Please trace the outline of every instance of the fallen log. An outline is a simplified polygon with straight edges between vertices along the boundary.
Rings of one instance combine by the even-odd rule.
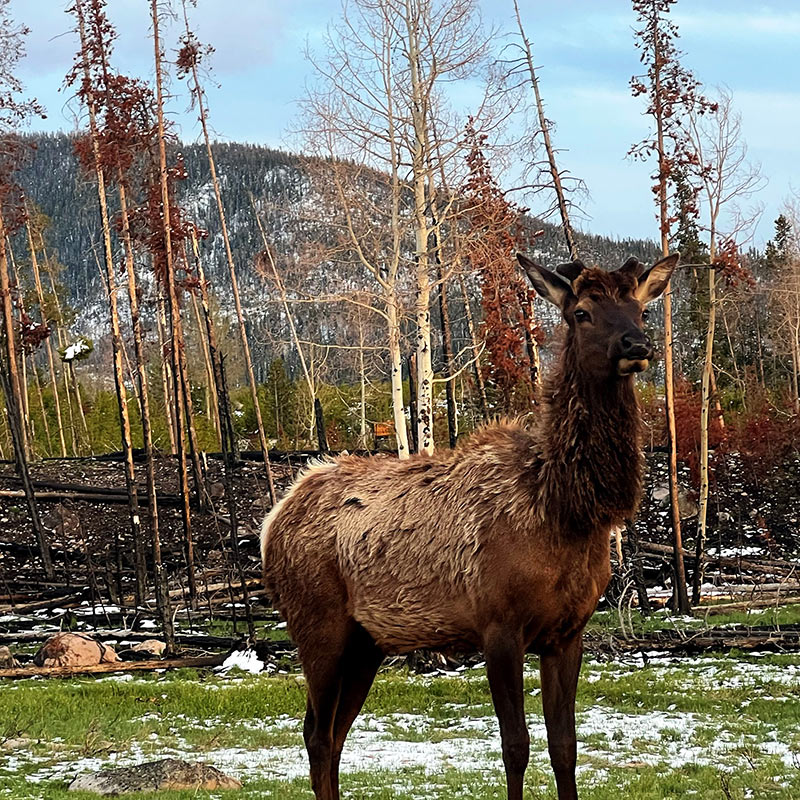
[[[39,491],[35,492],[35,500],[40,501],[57,501],[68,500],[99,503],[108,503],[112,504],[121,503],[127,504],[129,500],[127,493],[118,493],[114,494],[91,491]],[[177,495],[158,495],[158,504],[173,507],[181,505],[182,499]],[[24,490],[0,490],[0,498],[11,498],[15,499],[25,497]],[[147,503],[146,494],[142,499],[142,503]]]
[[[647,653],[652,651],[680,655],[691,655],[707,652],[726,652],[734,649],[748,651],[795,652],[800,651],[800,631],[797,626],[789,626],[787,630],[758,630],[746,627],[726,629],[711,629],[690,635],[680,636],[680,632],[663,631],[630,639],[609,635],[587,634],[584,638],[585,648],[591,653],[617,656],[621,654]]]
[[[189,658],[179,658],[159,660],[104,663],[92,666],[78,667],[24,667],[5,669],[0,669],[0,679],[15,679],[35,677],[73,677],[79,675],[86,675],[129,672],[136,671],[153,671],[165,669],[190,668],[209,668],[222,665],[228,653],[218,655]]]
[[[182,645],[198,648],[229,650],[235,642],[241,641],[242,636],[218,636],[206,634],[175,633],[175,641]],[[95,639],[102,642],[139,642],[157,638],[161,635],[159,630],[133,631],[121,629],[108,629],[106,630],[92,630],[90,635]],[[0,643],[9,644],[35,643],[45,641],[58,632],[58,628],[47,631],[28,631],[16,633],[0,633]]]
[[[800,571],[800,563],[786,560],[764,559],[753,561],[743,557],[738,557],[706,555],[703,560],[709,564],[715,564],[721,566],[732,566],[745,570],[768,572],[774,572],[775,570]],[[671,558],[674,551],[672,546],[652,542],[640,541],[640,548],[645,552]],[[694,552],[683,549],[682,551],[685,559],[694,562],[696,557]]]
[[[24,614],[31,611],[63,607],[65,608],[78,606],[87,596],[88,588],[79,592],[48,599],[22,604],[17,602],[12,606],[0,606],[0,614],[10,613],[19,614]]]
[[[800,596],[789,597],[777,596],[770,599],[766,599],[725,603],[701,606],[694,609],[695,616],[710,616],[728,613],[731,611],[755,609],[768,608],[780,608],[782,606],[800,604]]]

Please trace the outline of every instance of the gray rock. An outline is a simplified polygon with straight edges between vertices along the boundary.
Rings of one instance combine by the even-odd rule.
[[[208,492],[210,497],[214,500],[218,500],[223,498],[225,494],[225,487],[223,483],[219,482],[211,482],[208,486]]]
[[[198,762],[192,763],[177,759],[165,759],[133,766],[80,775],[73,780],[68,787],[70,791],[81,791],[110,796],[136,792],[149,792],[163,790],[215,790],[240,789],[242,785],[239,781],[226,775],[212,766]]]
[[[0,669],[18,667],[19,665],[8,646],[0,646]]]
[[[660,503],[665,501],[669,499],[670,494],[668,486],[656,486],[652,491],[652,496],[654,501]]]

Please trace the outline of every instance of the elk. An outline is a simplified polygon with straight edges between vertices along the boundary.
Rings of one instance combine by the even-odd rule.
[[[560,800],[577,799],[575,698],[582,657],[582,633],[610,579],[610,531],[635,514],[641,491],[640,415],[634,390],[634,374],[647,368],[654,352],[643,327],[647,304],[662,294],[679,259],[672,254],[647,269],[634,258],[612,272],[573,261],[554,272],[517,255],[537,293],[560,309],[567,328],[560,359],[545,383],[536,424],[530,429],[513,420],[488,425],[454,450],[402,460],[345,456],[312,465],[263,521],[261,543],[265,588],[287,622],[305,672],[308,694],[304,733],[315,800],[339,800],[339,762],[346,736],[361,708],[384,656],[422,648],[463,647],[483,650],[490,690],[499,724],[509,800],[521,800],[530,746],[523,705],[523,664],[526,651],[540,655],[541,691],[550,758]]]

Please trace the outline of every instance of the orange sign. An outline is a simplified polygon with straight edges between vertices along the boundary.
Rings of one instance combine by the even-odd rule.
[[[374,436],[377,438],[382,438],[394,435],[394,427],[393,422],[378,422],[373,424],[374,432]]]

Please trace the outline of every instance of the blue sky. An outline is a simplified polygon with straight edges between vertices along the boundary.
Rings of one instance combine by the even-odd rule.
[[[640,67],[633,44],[634,17],[628,0],[519,0],[528,34],[533,41],[548,115],[558,124],[554,135],[564,166],[585,180],[591,193],[585,208],[590,218],[581,226],[593,232],[621,236],[657,236],[648,176],[652,168],[626,160],[625,153],[648,131],[641,100],[631,98],[627,81]],[[755,240],[764,242],[785,198],[800,187],[800,65],[797,55],[800,38],[800,5],[794,0],[679,0],[674,9],[686,63],[708,87],[723,84],[733,93],[735,107],[741,112],[751,160],[760,163],[768,183],[756,198],[765,207]],[[212,123],[218,138],[297,149],[288,132],[310,71],[304,57],[305,42],[317,43],[327,23],[339,15],[340,0],[199,0],[193,15],[199,38],[215,45],[214,76],[220,88],[209,88]],[[76,124],[74,111],[60,87],[76,46],[63,0],[10,0],[13,17],[29,26],[28,56],[19,70],[29,92],[47,106],[48,119],[33,126],[39,130],[72,130]],[[152,58],[146,0],[109,0],[109,13],[120,34],[114,61],[118,70],[148,77]],[[200,135],[181,82],[173,81],[172,111],[187,141]],[[513,31],[512,0],[482,0],[485,21],[503,31]],[[168,26],[164,37],[169,50],[174,50],[179,28]]]

